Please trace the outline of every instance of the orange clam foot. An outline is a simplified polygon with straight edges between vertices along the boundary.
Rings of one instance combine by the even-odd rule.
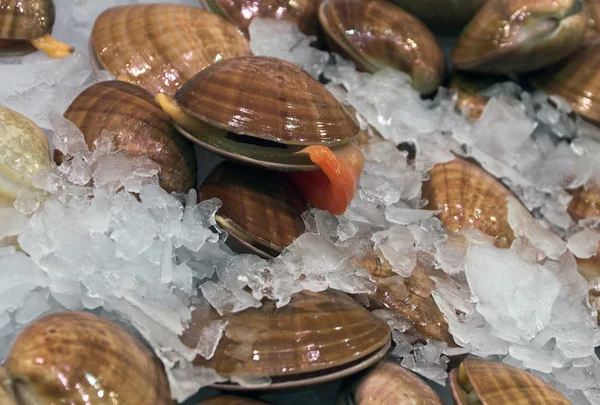
[[[364,164],[364,158],[361,151],[356,145],[350,143],[341,147],[337,147],[335,152],[327,147],[318,145],[307,147],[296,153],[308,154],[312,162],[319,166],[320,170],[309,172],[296,172],[290,173],[291,178],[298,187],[308,203],[319,209],[326,210],[335,215],[342,215],[346,210],[355,195],[358,183]]]

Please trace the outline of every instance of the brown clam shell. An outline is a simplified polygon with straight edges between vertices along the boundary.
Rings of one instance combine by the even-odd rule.
[[[9,353],[6,368],[12,381],[16,396],[25,404],[52,404],[65,403],[83,405],[93,398],[95,404],[114,404],[113,398],[123,404],[143,404],[172,405],[167,378],[159,361],[139,342],[122,328],[95,315],[84,313],[71,312],[51,314],[33,323],[23,330],[14,343]]]
[[[472,17],[482,6],[488,0],[421,0],[417,1],[413,0],[393,0],[393,2],[422,21],[436,31],[453,31],[460,29],[468,23]]]
[[[317,16],[319,0],[252,0],[200,0],[205,8],[223,17],[237,26],[240,31],[248,36],[248,28],[252,19],[256,17],[288,20],[296,23],[301,31],[308,35],[316,35],[318,27],[318,20]]]
[[[525,371],[502,363],[475,358],[467,358],[458,369],[453,369],[449,377],[452,394],[457,405],[465,405],[472,404],[466,398],[464,387],[470,385],[474,394],[476,394],[480,401],[475,403],[491,404],[540,405],[572,405],[565,397],[544,381]]]
[[[55,18],[55,8],[52,0],[0,0],[0,38],[4,39],[19,40],[27,40],[41,37],[47,34],[51,33]]]
[[[220,395],[200,402],[198,405],[265,405],[267,403],[247,398],[228,395]]]
[[[115,135],[115,147],[135,156],[147,156],[160,165],[160,184],[167,192],[187,192],[196,186],[197,165],[193,144],[176,131],[170,119],[155,102],[150,93],[138,86],[118,81],[107,81],[93,85],[82,92],[71,104],[64,114],[65,118],[71,121],[83,132],[87,145],[92,151],[95,147],[94,141],[99,138],[103,130],[109,131]],[[62,161],[62,154],[56,151],[55,160],[59,165]]]
[[[333,289],[320,293],[305,291],[294,294],[289,304],[278,309],[273,301],[267,301],[259,308],[252,308],[222,317],[228,322],[225,334],[219,343],[214,356],[209,361],[198,355],[193,364],[215,369],[218,374],[225,377],[238,376],[299,377],[322,370],[331,370],[339,366],[348,365],[369,355],[388,344],[390,340],[390,329],[386,323],[376,318],[346,295]],[[199,338],[197,325],[203,325],[219,317],[215,310],[193,312],[191,327],[182,334],[182,342],[190,347],[195,347]]]
[[[118,78],[141,86],[155,95],[161,92],[172,96],[179,87],[204,68],[223,59],[251,54],[249,43],[233,25],[216,15],[196,7],[172,4],[138,4],[107,9],[98,17],[94,25],[91,37],[92,45],[96,52],[95,56],[104,68]]]
[[[330,47],[356,62],[360,70],[372,73],[384,67],[392,67],[408,73],[412,79],[414,88],[424,94],[430,94],[436,91],[443,78],[445,67],[445,61],[443,51],[435,38],[428,28],[416,18],[394,5],[382,0],[365,1],[361,0],[325,0],[319,8],[319,19],[324,30]]]
[[[214,126],[238,134],[289,145],[307,145],[318,144],[331,146],[348,142],[358,136],[360,128],[357,122],[324,86],[307,73],[292,63],[273,57],[247,56],[226,60],[210,66],[196,75],[176,92],[175,100],[185,112]]]
[[[457,91],[457,97],[456,108],[471,121],[475,121],[480,118],[490,98],[490,97],[478,94],[498,81],[498,77],[493,77],[469,74],[462,72],[455,72],[451,78],[448,87]]]
[[[584,0],[585,6],[588,12],[588,29],[586,33],[586,43],[597,43],[600,39],[600,1],[596,0]]]
[[[489,0],[477,13],[463,32],[452,55],[452,60],[457,69],[485,73],[519,73],[533,71],[561,60],[577,50],[583,42],[588,24],[588,17],[581,0]]]
[[[272,258],[280,253],[306,230],[301,216],[307,209],[307,204],[300,193],[288,178],[277,172],[238,165],[232,162],[225,162],[212,172],[198,191],[199,200],[217,198],[221,200],[222,206],[218,212],[218,221],[234,238],[239,239],[254,252],[266,258]]]
[[[514,234],[508,222],[507,197],[511,195],[510,191],[496,179],[478,166],[463,159],[458,158],[449,162],[435,165],[429,173],[430,179],[423,184],[422,191],[423,198],[428,199],[428,204],[424,209],[443,211],[437,215],[449,231],[458,231],[465,227],[473,227],[493,238],[497,247],[505,248],[509,247],[514,239]]]
[[[0,39],[0,57],[6,57],[23,55],[31,53],[36,50],[29,41],[23,40],[12,40]]]

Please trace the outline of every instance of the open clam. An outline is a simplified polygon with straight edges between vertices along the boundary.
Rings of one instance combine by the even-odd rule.
[[[500,74],[530,72],[559,61],[576,51],[582,45],[588,26],[588,16],[581,0],[489,0],[477,13],[463,32],[452,55],[452,60],[457,69],[485,73],[495,73]]]
[[[393,0],[393,2],[422,21],[436,31],[455,31],[464,27],[472,17],[482,6],[488,0],[422,0],[418,1],[410,0]]]
[[[90,41],[90,56],[95,69],[107,69],[115,78],[139,85],[155,95],[162,92],[172,96],[178,88],[203,68],[221,60],[251,54],[250,47],[248,42],[235,26],[216,15],[196,7],[172,4],[138,4],[107,9],[95,21]]]
[[[416,18],[394,5],[382,0],[365,1],[359,0],[325,0],[319,7],[319,19],[324,30],[330,47],[356,62],[358,69],[372,73],[384,67],[391,67],[406,72],[411,76],[413,87],[423,94],[430,94],[435,92],[442,81],[445,69],[445,62],[443,52],[436,39],[427,27]]]
[[[138,86],[118,81],[109,81],[96,84],[83,91],[71,104],[64,114],[65,118],[71,121],[83,132],[87,145],[92,151],[95,147],[94,143],[105,130],[114,135],[114,147],[135,156],[147,156],[160,165],[160,184],[166,191],[185,193],[196,186],[196,177],[197,165],[192,143],[180,135],[174,127],[170,119],[155,102],[151,94]],[[58,150],[55,154],[55,161],[60,164],[63,156]]]
[[[502,363],[489,361],[477,358],[467,358],[458,369],[452,370],[449,377],[452,394],[457,405],[474,405],[479,404],[492,405],[509,404],[562,405],[571,405],[571,402],[547,383],[525,371]]]
[[[114,404],[171,405],[168,381],[161,363],[139,342],[122,328],[97,316],[85,313],[70,312],[52,314],[36,321],[23,330],[11,347],[5,366],[11,387],[19,404],[87,404],[91,403]]]
[[[191,327],[182,334],[182,342],[190,347],[195,347],[199,339],[199,327],[215,319],[227,320],[227,327],[213,357],[208,361],[198,355],[193,364],[215,369],[219,375],[229,378],[271,377],[272,384],[265,388],[272,389],[306,385],[335,379],[364,369],[384,356],[390,344],[390,329],[386,323],[377,319],[345,294],[332,290],[319,293],[305,291],[294,294],[289,304],[278,309],[273,301],[264,302],[261,308],[251,308],[221,317],[214,310],[193,312]],[[236,384],[221,384],[214,386],[225,389],[240,389]]]
[[[249,250],[265,258],[271,258],[277,255],[305,231],[302,215],[307,209],[307,205],[301,195],[288,178],[277,172],[242,166],[232,162],[225,162],[212,172],[198,191],[199,200],[218,198],[223,204],[216,216],[217,223],[223,228],[236,240]]]
[[[73,52],[74,48],[55,39],[50,35],[55,21],[55,7],[52,0],[0,0],[0,55],[8,56],[24,54],[38,49],[55,58],[64,58]]]

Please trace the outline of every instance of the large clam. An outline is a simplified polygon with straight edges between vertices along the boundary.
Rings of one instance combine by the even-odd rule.
[[[92,151],[95,147],[94,143],[105,130],[114,135],[114,147],[135,156],[147,156],[160,165],[160,184],[166,191],[185,193],[196,186],[196,177],[197,165],[192,143],[180,135],[173,126],[170,119],[155,102],[151,94],[138,86],[118,81],[109,81],[96,84],[83,91],[71,104],[64,114],[65,118],[71,121],[83,132],[87,145]],[[63,156],[58,150],[55,154],[55,161],[60,164]]]
[[[455,31],[465,26],[471,18],[481,7],[487,0],[422,0],[418,1],[410,0],[393,0],[394,3],[421,20],[430,27],[436,31]]]
[[[358,137],[360,128],[357,122],[323,85],[297,66],[277,58],[253,56],[228,59],[210,66],[200,72],[176,92],[173,100],[160,93],[155,99],[178,125],[178,129],[188,138],[206,148],[228,158],[276,170],[311,171],[307,173],[296,172],[289,174],[310,204],[338,215],[344,212],[354,195],[363,164],[362,152],[351,142]]]
[[[525,371],[502,363],[489,361],[477,358],[467,358],[458,369],[452,370],[449,377],[452,394],[457,405],[470,405],[483,404],[487,405],[514,404],[557,405],[571,405],[571,402],[547,383]]]
[[[219,375],[229,378],[235,377],[242,378],[269,377],[273,380],[269,388],[281,388],[304,385],[331,380],[359,371],[376,362],[386,353],[390,343],[390,329],[386,323],[377,319],[346,295],[333,289],[320,293],[306,291],[294,294],[289,304],[278,309],[272,301],[264,302],[261,308],[250,308],[238,313],[228,314],[221,317],[214,310],[198,311],[193,312],[191,327],[182,334],[182,342],[190,347],[195,347],[199,339],[199,328],[216,319],[223,319],[227,321],[226,331],[211,359],[207,360],[199,356],[195,359],[194,364],[215,369]],[[236,389],[238,385],[220,384],[219,388]]]
[[[36,49],[42,50],[51,57],[64,58],[73,52],[74,48],[55,39],[50,35],[55,21],[55,7],[52,0],[0,0],[0,56],[18,55],[31,52]]]
[[[445,69],[445,62],[443,52],[436,39],[427,27],[416,18],[394,5],[382,0],[365,1],[359,0],[324,0],[319,9],[319,19],[324,30],[330,47],[356,62],[358,69],[372,73],[384,67],[392,67],[406,72],[412,77],[412,86],[422,94],[430,94],[435,92],[442,81]]]
[[[23,330],[12,346],[5,365],[10,387],[19,405],[32,404],[72,404],[76,405],[97,404],[171,405],[168,381],[161,363],[139,342],[122,328],[95,315],[73,312],[52,314],[36,321]]]
[[[116,78],[139,85],[155,95],[161,92],[172,96],[178,88],[203,68],[221,60],[251,54],[248,42],[235,26],[216,15],[196,7],[172,4],[139,4],[111,8],[104,11],[95,22],[90,40],[90,56],[95,69],[106,69]]]
[[[528,72],[533,71],[561,60],[576,51],[582,45],[588,26],[588,16],[581,0],[489,0],[477,13],[463,32],[452,55],[452,60],[457,69],[485,73],[495,73],[499,74]]]

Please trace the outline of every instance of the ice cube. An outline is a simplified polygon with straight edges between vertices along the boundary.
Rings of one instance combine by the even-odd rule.
[[[597,254],[600,241],[600,232],[593,231],[588,229],[584,230],[570,236],[567,243],[568,248],[576,257],[583,258],[589,258]]]

